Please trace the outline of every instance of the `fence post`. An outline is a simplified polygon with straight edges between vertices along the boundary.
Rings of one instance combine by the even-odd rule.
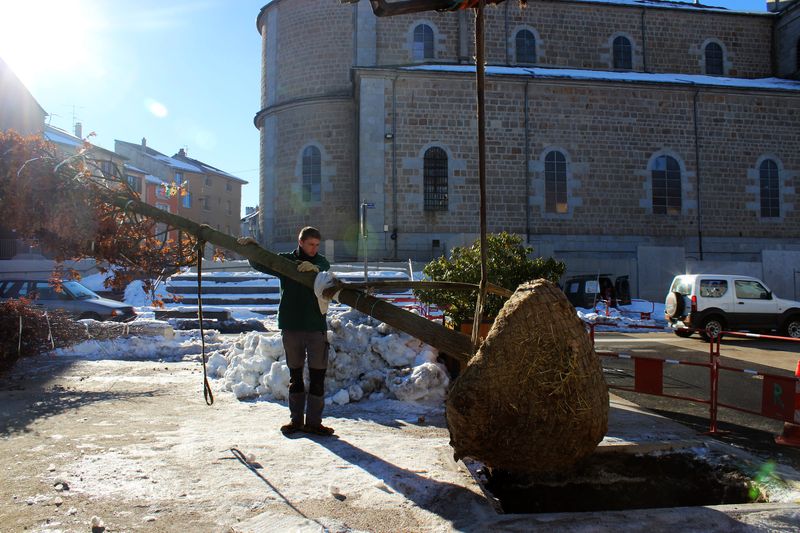
[[[721,333],[717,337],[710,339],[709,347],[711,368],[710,371],[710,425],[708,433],[714,435],[718,433],[717,425],[718,403],[718,390],[719,368],[720,345],[722,336]]]

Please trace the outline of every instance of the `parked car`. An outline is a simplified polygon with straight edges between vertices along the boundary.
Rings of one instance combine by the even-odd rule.
[[[665,305],[665,317],[677,336],[688,337],[694,332],[690,328],[698,329],[705,340],[716,337],[723,330],[777,331],[782,335],[800,339],[800,302],[782,299],[773,294],[764,282],[756,278],[745,276],[708,274],[677,275],[671,284]]]
[[[34,304],[47,309],[59,309],[78,319],[110,320],[126,322],[134,319],[136,314],[132,306],[118,301],[103,298],[76,281],[64,281],[59,292],[48,280],[0,280],[0,300],[25,297],[32,300]]]
[[[604,300],[609,301],[611,306],[615,307],[619,304],[626,305],[631,303],[629,280],[627,275],[617,277],[612,283],[611,274],[601,274],[597,275],[585,275],[573,276],[565,280],[563,287],[564,292],[570,302],[577,308],[593,308],[597,301]]]

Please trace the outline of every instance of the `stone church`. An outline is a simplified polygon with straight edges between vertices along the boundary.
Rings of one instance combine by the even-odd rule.
[[[769,12],[740,12],[706,5],[657,0],[529,0],[526,7],[513,0],[486,7],[486,75],[488,230],[517,233],[540,254],[566,260],[569,273],[629,274],[634,296],[662,299],[672,275],[686,271],[732,270],[762,276],[784,298],[800,296],[800,1],[768,1]],[[362,258],[365,250],[370,260],[426,260],[475,241],[479,228],[474,12],[432,12],[377,18],[367,0],[341,4],[340,0],[271,0],[259,13],[256,26],[262,38],[261,108],[254,120],[261,139],[260,174],[261,234],[268,249],[293,247],[299,227],[312,224],[332,240],[336,260]],[[369,230],[367,245],[357,234],[362,203]]]

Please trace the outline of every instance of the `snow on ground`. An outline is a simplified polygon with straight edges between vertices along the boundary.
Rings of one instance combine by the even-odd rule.
[[[143,286],[143,282],[139,280],[135,280],[126,287],[124,298],[124,302],[137,307],[152,306],[153,300],[150,293],[144,291]],[[173,295],[166,290],[166,284],[160,283],[156,289],[155,294],[156,298],[166,302],[172,301]]]
[[[372,399],[393,398],[403,401],[442,402],[450,379],[444,367],[435,361],[438,354],[435,349],[404,333],[396,331],[384,324],[376,321],[357,311],[329,312],[329,362],[326,385],[327,402],[341,405],[368,397]],[[252,332],[241,335],[229,349],[221,349],[210,355],[208,362],[209,376],[222,379],[223,389],[232,391],[238,398],[287,399],[289,375],[280,333],[268,334]]]
[[[89,360],[104,360],[111,359],[134,360],[161,360],[172,361],[200,359],[201,345],[199,330],[179,331],[173,331],[164,322],[156,321],[148,321],[161,324],[169,328],[169,334],[161,336],[138,336],[122,337],[105,340],[90,340],[65,348],[56,349],[51,354],[57,357],[74,357]],[[206,351],[221,349],[230,344],[215,330],[208,330],[205,334]]]
[[[395,399],[408,402],[441,403],[450,380],[444,366],[438,363],[436,350],[411,336],[393,329],[343,305],[333,305],[328,314],[329,369],[326,379],[326,402],[341,405],[366,399]],[[218,380],[223,389],[230,391],[239,399],[263,399],[286,400],[288,393],[289,370],[286,364],[280,333],[276,330],[275,315],[267,316],[255,310],[263,311],[264,305],[231,305],[227,306],[204,306],[204,311],[230,311],[236,320],[259,319],[271,333],[251,332],[234,337],[209,330],[206,335],[206,350],[209,376]],[[177,331],[165,337],[133,337],[104,341],[90,340],[73,347],[55,351],[56,355],[99,359],[104,358],[182,360],[200,360],[201,347],[198,330]],[[606,309],[601,302],[593,309],[577,309],[578,317],[602,331],[628,331],[643,332],[664,330],[663,305],[635,299],[630,305]],[[149,296],[143,292],[141,281],[134,281],[125,290],[125,301],[137,307],[138,321],[153,319],[155,310]],[[208,281],[203,284],[252,287],[279,281],[274,278],[252,280],[253,272],[212,273],[215,278],[227,278],[217,282]],[[196,307],[174,302],[162,283],[157,294],[171,310],[196,311]],[[369,271],[369,278],[397,279],[409,277],[404,271]],[[363,278],[363,272],[341,272],[340,276],[352,282]],[[192,285],[195,281],[179,279],[178,283]],[[248,298],[251,294],[235,295]],[[401,296],[413,296],[408,291]]]
[[[580,319],[589,324],[594,324],[597,331],[636,332],[640,333],[664,331],[668,330],[668,326],[664,317],[664,304],[656,303],[643,300],[634,300],[628,305],[608,308],[600,301],[594,309],[577,308],[577,312]]]

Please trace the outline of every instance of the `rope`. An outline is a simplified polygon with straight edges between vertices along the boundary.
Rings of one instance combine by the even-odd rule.
[[[205,340],[203,321],[202,302],[202,279],[201,281],[203,252],[205,245],[204,241],[198,239],[196,246],[197,248],[197,269],[198,301],[198,315],[201,338],[201,354],[203,370],[203,386],[204,398],[207,405],[211,406],[214,401],[212,390],[208,381],[206,365]]]
[[[22,334],[23,326],[22,315],[20,313],[19,318],[19,324],[18,345],[18,360],[21,356]]]
[[[54,340],[48,314],[49,313],[45,312],[44,315],[46,319],[48,327],[48,340],[50,340],[52,349],[54,350],[55,349]]]

